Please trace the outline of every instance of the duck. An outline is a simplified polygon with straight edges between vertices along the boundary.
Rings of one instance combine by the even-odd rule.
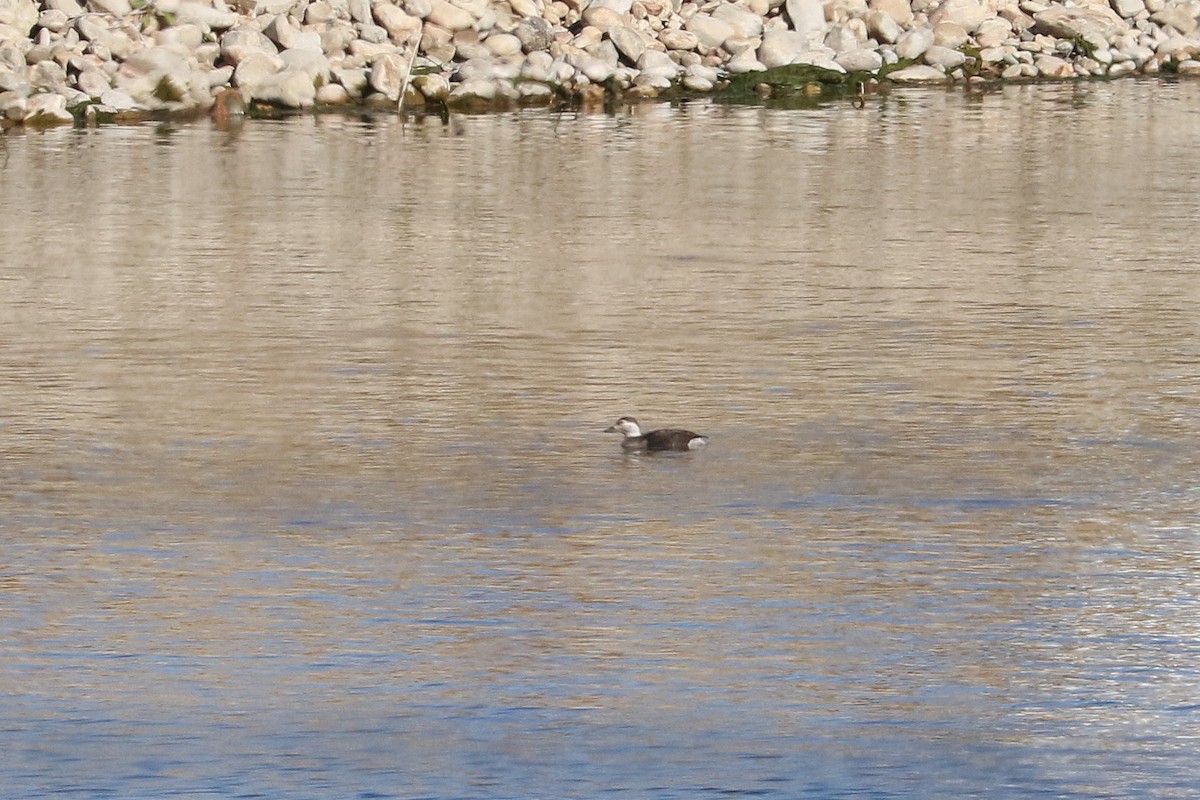
[[[679,429],[658,429],[643,434],[639,423],[634,417],[623,416],[612,426],[606,429],[605,433],[622,433],[624,438],[621,444],[623,450],[628,452],[649,451],[686,451],[701,448],[709,442],[707,437],[689,430]]]

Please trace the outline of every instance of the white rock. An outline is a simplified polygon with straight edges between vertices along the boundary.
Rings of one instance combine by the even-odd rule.
[[[1121,17],[1128,20],[1132,19],[1146,9],[1143,0],[1110,0],[1110,7]]]
[[[976,45],[981,48],[995,47],[1005,43],[1013,36],[1013,31],[1009,22],[1000,18],[991,18],[980,23],[975,32]]]
[[[137,104],[133,97],[123,92],[113,89],[109,89],[99,94],[99,99],[102,104],[118,111],[126,111],[135,109]]]
[[[430,0],[404,0],[403,7],[404,11],[411,16],[417,17],[423,20],[427,18],[432,11],[432,5]]]
[[[1185,36],[1190,34],[1199,26],[1193,9],[1178,5],[1173,5],[1165,8],[1151,15],[1150,19],[1160,25],[1169,26]]]
[[[225,33],[220,40],[222,58],[227,62],[235,66],[249,54],[256,53],[274,55],[278,52],[274,43],[263,34],[252,29],[244,29],[238,28]]]
[[[232,28],[238,23],[239,19],[237,15],[229,11],[224,11],[207,4],[190,0],[185,0],[179,3],[175,14],[177,23],[193,23],[214,30],[226,30]]]
[[[805,47],[817,46],[825,36],[826,22],[824,8],[820,0],[785,0],[784,7],[788,17],[791,22],[793,30],[799,34]]]
[[[1034,32],[1068,40],[1093,34],[1108,40],[1129,30],[1128,24],[1111,9],[1106,6],[1094,5],[1080,8],[1055,5],[1034,15],[1035,21]]]
[[[44,9],[52,9],[61,11],[66,14],[69,18],[74,18],[85,12],[83,6],[75,0],[44,0],[43,5]]]
[[[866,49],[861,49],[838,54],[835,58],[836,63],[848,72],[864,71],[869,72],[876,72],[883,66],[883,58],[877,51]]]
[[[450,94],[450,83],[444,76],[434,73],[415,76],[412,80],[413,87],[428,99],[437,102],[444,102]]]
[[[766,71],[768,67],[757,59],[755,50],[751,49],[737,54],[726,63],[725,67],[727,71],[733,74],[738,74],[750,72]]]
[[[665,29],[658,34],[658,41],[662,43],[668,50],[691,51],[696,49],[699,45],[699,38],[694,34],[688,31],[681,29]]]
[[[507,58],[519,55],[522,51],[522,45],[521,40],[512,34],[497,32],[493,31],[484,42],[485,47],[494,56],[498,58]]]
[[[254,99],[293,108],[308,108],[315,104],[316,90],[313,81],[302,71],[295,69],[285,69],[271,77],[263,84],[255,88],[252,95]]]
[[[757,37],[761,35],[763,30],[763,18],[745,7],[732,3],[726,3],[717,7],[712,13],[712,17],[731,25],[735,30],[735,35],[746,37]]]
[[[933,44],[952,49],[957,49],[968,41],[968,32],[959,24],[944,20],[933,27]]]
[[[774,68],[792,63],[803,52],[807,49],[804,35],[792,30],[772,30],[764,33],[763,40],[757,52],[757,60],[762,63],[768,68]]]
[[[688,19],[684,24],[684,29],[697,37],[700,50],[705,51],[720,47],[723,42],[735,34],[733,26],[726,22],[698,12]]]
[[[903,33],[901,26],[890,14],[880,10],[871,10],[865,18],[870,36],[878,41],[891,44],[895,43]]]
[[[666,53],[660,51],[647,49],[640,57],[636,66],[645,76],[666,78],[668,83],[677,77],[681,69]]]
[[[100,41],[108,34],[109,30],[108,20],[102,14],[84,14],[75,18],[74,27],[82,39],[89,41]]]
[[[966,57],[962,52],[939,46],[934,44],[923,53],[923,59],[929,66],[941,67],[948,71],[960,66],[966,61]]]
[[[887,79],[899,83],[943,83],[950,80],[949,76],[935,67],[915,64],[887,74]]]
[[[328,83],[317,88],[314,99],[317,104],[324,105],[346,105],[350,100],[350,96],[345,87],[335,83]]]
[[[686,75],[681,79],[681,84],[687,89],[698,92],[710,92],[714,88],[715,82],[704,77],[693,75]]]
[[[282,63],[279,57],[259,52],[248,53],[238,64],[234,70],[233,79],[234,85],[241,89],[244,97],[249,98],[263,85],[274,77],[282,67]]]
[[[385,96],[390,100],[395,101],[399,100],[407,74],[407,61],[398,54],[393,53],[380,56],[371,62],[369,77],[369,84],[374,91]]]
[[[614,67],[602,60],[585,52],[569,54],[566,61],[572,65],[579,74],[585,76],[591,83],[603,83],[611,77]]]
[[[475,20],[471,13],[444,0],[430,0],[430,13],[425,18],[430,22],[452,31],[465,30],[474,26]]]
[[[29,83],[35,90],[56,91],[66,86],[67,76],[66,70],[61,65],[54,61],[41,61],[31,67],[29,78]]]
[[[904,32],[895,44],[895,53],[900,59],[913,60],[920,58],[934,43],[934,33],[927,28],[921,27]]]
[[[87,0],[87,7],[96,12],[105,13],[115,17],[128,17],[132,12],[132,8],[128,0]]]
[[[945,21],[952,22],[961,26],[968,32],[972,32],[986,19],[992,16],[994,12],[990,10],[978,0],[945,0],[934,15],[930,16],[930,21],[935,23]]]
[[[397,6],[386,3],[378,3],[372,9],[374,21],[385,29],[392,40],[397,43],[407,43],[422,27],[421,18],[411,16]]]
[[[331,75],[336,82],[344,87],[352,98],[359,99],[364,95],[369,86],[366,68],[331,68]]]
[[[56,93],[33,94],[25,100],[24,122],[57,123],[72,123],[74,120],[72,116],[66,109],[66,98]]]
[[[1005,68],[1001,73],[1001,77],[1006,80],[1011,80],[1023,77],[1022,69],[1024,65],[1020,64],[1013,64]]]
[[[877,10],[891,16],[896,23],[904,29],[913,24],[914,16],[909,0],[869,0],[868,6],[872,10]]]
[[[278,56],[284,67],[298,69],[306,73],[314,81],[319,80],[323,82],[328,82],[330,78],[329,62],[322,52],[306,48],[296,48],[282,51]]]
[[[496,84],[490,81],[476,80],[469,80],[457,84],[448,95],[450,100],[469,101],[474,99],[490,101],[496,97],[497,89]]]
[[[830,28],[824,40],[824,46],[838,53],[860,49],[861,43],[853,28],[848,25],[834,24]]]
[[[1069,62],[1059,57],[1047,55],[1041,55],[1035,59],[1034,65],[1041,76],[1048,78],[1065,78],[1074,76],[1074,71]]]
[[[548,98],[553,96],[554,90],[549,86],[539,83],[525,82],[517,85],[517,90],[520,97],[527,98]]]

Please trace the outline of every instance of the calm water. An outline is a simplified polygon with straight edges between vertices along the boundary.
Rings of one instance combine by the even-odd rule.
[[[527,113],[426,121],[298,119],[219,132],[205,124],[8,134],[0,158],[0,795],[5,797],[586,798],[1194,797],[1200,790],[1200,213],[1200,83],[1123,82],[1012,88],[988,94],[917,90],[812,112],[654,104],[612,116]],[[628,458],[602,430],[624,413],[709,434],[707,452]]]

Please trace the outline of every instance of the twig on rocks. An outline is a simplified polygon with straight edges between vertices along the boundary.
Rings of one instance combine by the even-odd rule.
[[[409,84],[411,80],[411,74],[415,59],[419,50],[420,40],[423,29],[423,25],[414,31],[414,36],[410,36],[410,41],[412,49],[403,82],[398,103],[398,113],[402,115],[404,106],[405,98]]]

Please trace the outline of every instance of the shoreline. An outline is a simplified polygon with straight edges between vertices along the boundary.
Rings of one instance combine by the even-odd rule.
[[[869,91],[883,85],[1044,80],[1162,74],[1200,75],[1200,0],[1096,0],[1078,3],[1013,0],[651,0],[233,0],[0,0],[0,122],[4,127],[139,121],[148,117],[212,115],[219,123],[251,113],[268,115],[320,110],[484,110],[519,106],[594,105],[680,96],[813,97]]]

